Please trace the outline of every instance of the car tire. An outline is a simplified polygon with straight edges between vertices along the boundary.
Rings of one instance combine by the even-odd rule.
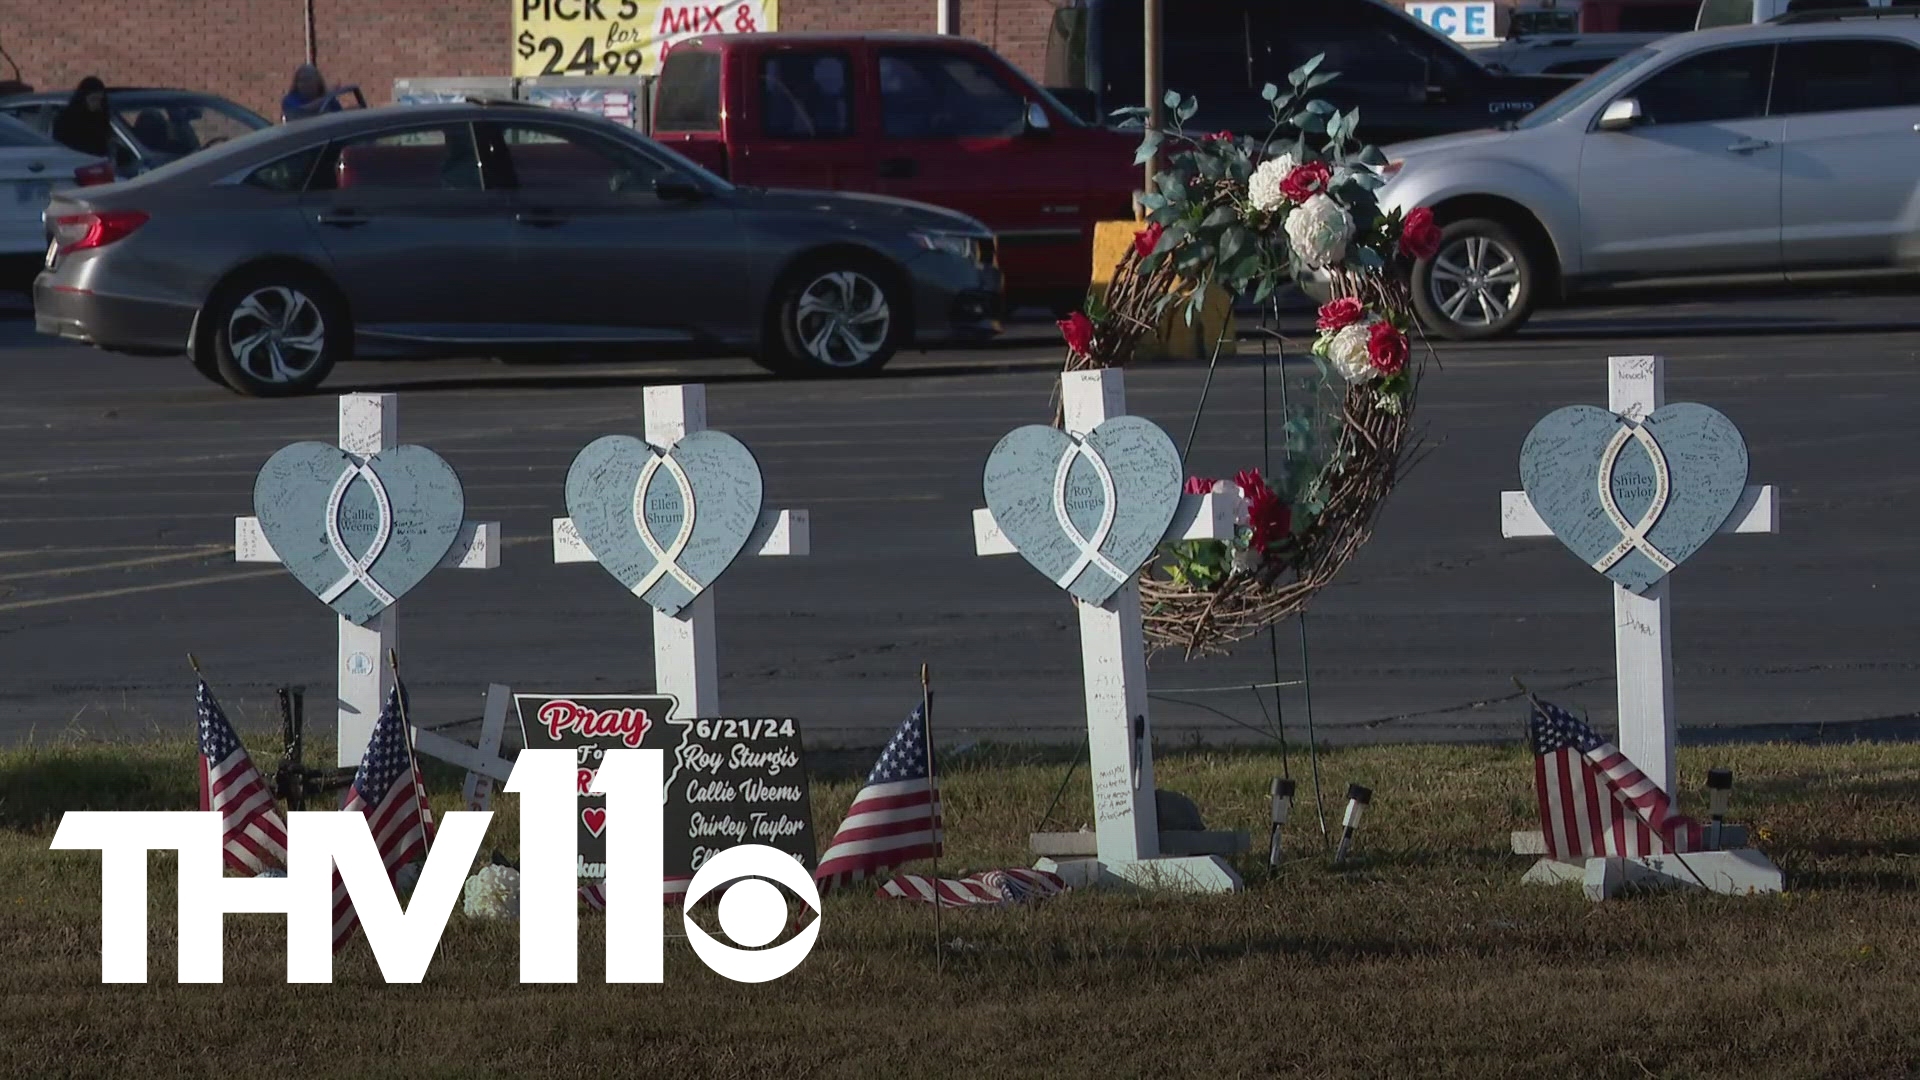
[[[757,363],[778,374],[805,377],[850,377],[877,373],[894,355],[903,336],[906,314],[897,277],[877,262],[849,256],[832,256],[807,262],[783,277],[774,290]]]
[[[219,287],[203,309],[204,341],[196,348],[195,365],[205,375],[209,366],[228,387],[242,395],[256,397],[294,396],[315,391],[337,363],[351,356],[351,330],[344,307],[330,285],[316,274],[291,268],[276,268],[246,273]]]
[[[1436,256],[1415,262],[1411,278],[1412,302],[1423,326],[1434,335],[1452,341],[1480,341],[1507,336],[1528,320],[1541,282],[1538,258],[1532,248],[1504,223],[1483,217],[1455,221],[1444,228]]]

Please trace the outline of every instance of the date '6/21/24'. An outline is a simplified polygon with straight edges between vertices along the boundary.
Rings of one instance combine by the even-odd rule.
[[[569,53],[568,43],[557,35],[538,36],[531,30],[522,30],[516,37],[516,53],[523,62],[539,55],[544,60],[541,75],[614,75],[639,73],[647,62],[646,50],[653,47],[659,60],[673,41],[687,35],[707,33],[748,33],[760,31],[755,3],[706,4],[669,1],[659,4],[657,22],[651,33],[645,25],[629,21],[638,17],[640,6],[637,0],[608,0],[606,6],[615,8],[617,17],[610,21],[604,41],[597,35],[584,36]],[[523,7],[538,10],[543,0],[523,0]],[[578,0],[582,7],[602,7],[596,2]]]

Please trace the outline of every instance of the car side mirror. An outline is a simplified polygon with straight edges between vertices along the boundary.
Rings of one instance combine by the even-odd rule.
[[[1043,106],[1036,102],[1029,102],[1026,107],[1026,111],[1024,123],[1026,133],[1030,135],[1046,133],[1051,129],[1050,119]]]
[[[654,194],[664,201],[687,202],[699,201],[706,196],[705,190],[691,181],[679,176],[668,176],[656,180],[653,185]]]
[[[1643,115],[1640,104],[1636,98],[1628,97],[1618,99],[1608,104],[1601,114],[1597,126],[1604,131],[1623,131],[1631,128],[1642,121]]]

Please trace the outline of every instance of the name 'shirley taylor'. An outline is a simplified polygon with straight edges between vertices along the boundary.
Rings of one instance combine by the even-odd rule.
[[[804,829],[805,821],[797,821],[784,815],[775,816],[762,812],[753,812],[745,820],[730,814],[713,817],[695,813],[690,818],[688,832],[689,838],[725,837],[741,843],[750,835],[757,840],[773,840],[796,835]]]

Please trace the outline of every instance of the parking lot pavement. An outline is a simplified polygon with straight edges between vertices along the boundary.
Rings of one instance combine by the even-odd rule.
[[[1611,609],[1606,585],[1552,542],[1501,540],[1497,493],[1517,485],[1517,447],[1534,420],[1558,404],[1604,401],[1606,355],[1657,352],[1669,357],[1669,399],[1706,401],[1735,419],[1751,444],[1753,480],[1782,487],[1782,534],[1719,538],[1693,558],[1674,581],[1677,696],[1683,725],[1770,728],[1912,716],[1920,708],[1912,535],[1920,524],[1911,432],[1920,394],[1920,325],[1859,332],[1890,300],[1838,296],[1690,313],[1724,325],[1709,335],[1670,325],[1673,308],[1575,309],[1516,342],[1442,349],[1420,401],[1431,452],[1389,503],[1369,548],[1316,604],[1307,627],[1315,734],[1330,741],[1509,738],[1520,730],[1510,675],[1611,723]],[[739,360],[530,365],[472,361],[345,365],[328,389],[399,391],[402,439],[436,448],[462,474],[470,518],[501,520],[508,544],[498,571],[436,573],[403,601],[399,642],[422,723],[474,715],[489,680],[528,690],[617,692],[650,685],[649,621],[643,608],[594,566],[553,566],[548,535],[573,453],[599,434],[638,431],[641,385],[706,380],[712,424],[745,439],[762,461],[769,504],[813,511],[812,557],[741,560],[717,587],[723,702],[731,713],[796,715],[817,745],[877,743],[917,699],[917,665],[933,666],[941,742],[1034,738],[1076,742],[1082,729],[1079,656],[1070,606],[1018,558],[976,559],[969,521],[986,452],[1013,425],[1046,420],[1056,347],[1016,344],[987,350],[902,356],[884,377],[855,382],[778,382]],[[0,739],[193,730],[189,649],[244,721],[266,723],[275,685],[331,686],[334,619],[281,569],[232,562],[232,517],[248,513],[255,470],[285,442],[333,438],[334,400],[245,401],[204,383],[180,362],[116,358],[35,338],[23,319],[0,320]],[[1258,738],[1263,715],[1248,691],[1177,694],[1179,689],[1272,681],[1275,667],[1264,638],[1227,659],[1154,661],[1155,723],[1162,740]],[[1218,476],[1261,461],[1263,365],[1245,358],[1222,363],[1188,471]],[[1200,364],[1167,364],[1129,371],[1133,408],[1184,437],[1205,375]],[[1300,630],[1290,623],[1277,636],[1282,680],[1300,677]],[[1282,699],[1289,737],[1305,737],[1306,701],[1296,688]],[[1783,329],[1783,315],[1838,325]]]

